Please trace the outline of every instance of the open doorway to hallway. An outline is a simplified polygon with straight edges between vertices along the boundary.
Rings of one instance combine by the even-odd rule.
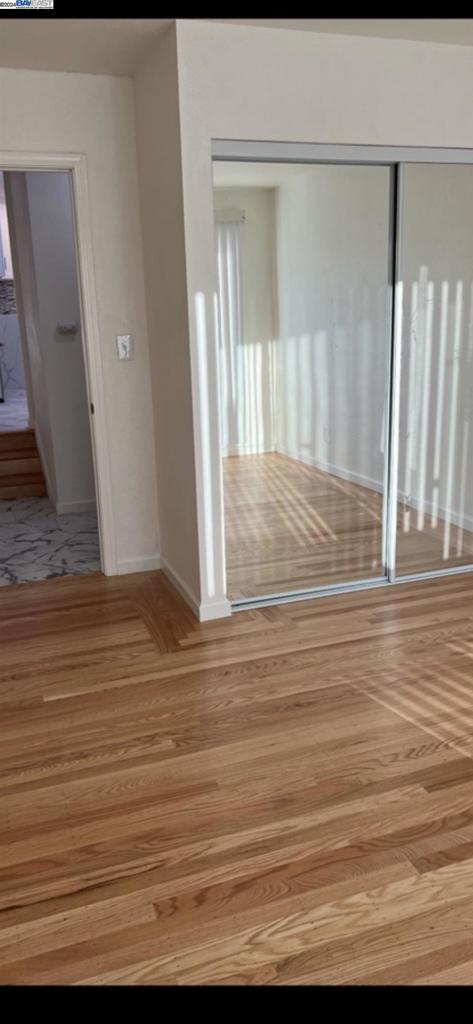
[[[11,584],[100,571],[101,565],[94,467],[82,332],[82,321],[70,173],[59,171],[4,171],[0,179],[0,587]]]

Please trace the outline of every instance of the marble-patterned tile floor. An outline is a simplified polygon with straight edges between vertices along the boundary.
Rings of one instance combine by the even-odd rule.
[[[26,394],[25,390],[16,390],[6,391],[5,396],[5,401],[0,403],[0,432],[20,431],[28,428],[29,424],[29,418]]]
[[[96,511],[58,515],[48,498],[23,498],[14,500],[0,500],[0,586],[12,584],[101,571],[99,540]]]

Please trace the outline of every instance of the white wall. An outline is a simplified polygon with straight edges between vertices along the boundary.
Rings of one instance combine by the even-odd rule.
[[[183,186],[190,352],[195,408],[195,452],[199,537],[194,537],[193,550],[201,549],[200,566],[202,599],[205,603],[210,579],[214,597],[225,594],[225,570],[221,476],[219,468],[218,407],[215,398],[218,377],[214,321],[214,297],[216,292],[211,181],[211,138],[227,138],[302,142],[473,147],[473,123],[470,98],[473,88],[473,64],[469,48],[406,41],[371,39],[183,21],[177,23]],[[203,348],[209,373],[209,394],[201,390]],[[204,460],[201,441],[203,429],[208,434],[207,454]],[[193,502],[194,479],[186,497]]]
[[[183,218],[176,45],[174,26],[160,38],[149,60],[143,63],[135,80],[136,121],[141,193],[146,299],[149,332],[152,388],[154,399],[154,431],[156,439],[156,464],[152,468],[158,479],[161,556],[162,564],[196,610],[200,604],[199,547],[195,485],[193,409],[187,321],[187,291]],[[150,427],[149,453],[154,455]]]
[[[81,319],[69,174],[57,172],[29,172],[25,175],[37,304],[37,333],[47,395],[47,406],[54,468],[49,471],[49,481],[54,480],[54,494],[50,494],[58,512],[78,511],[95,506],[94,472],[82,340]],[[61,335],[57,329],[58,323],[77,323],[78,331],[73,335]],[[41,400],[39,396],[34,404],[37,411]]]
[[[265,188],[216,188],[214,192],[214,211],[234,209],[244,211],[246,217],[239,227],[241,267],[242,329],[241,345],[236,355],[236,363],[227,376],[229,385],[226,393],[221,395],[223,455],[231,455],[273,451],[276,444],[274,408],[276,377],[276,326],[274,320],[275,227],[274,220],[274,190]],[[221,351],[220,356],[229,364],[229,354]]]
[[[104,374],[105,409],[110,441],[109,454],[114,502],[117,569],[122,572],[137,568],[149,568],[156,565],[158,546],[156,480],[151,390],[145,303],[132,83],[130,79],[106,76],[0,69],[0,146],[5,151],[72,153],[84,153],[87,163],[100,351]],[[133,333],[136,355],[132,362],[119,363],[116,357],[115,336],[124,333]]]
[[[387,167],[317,166],[284,182],[276,191],[276,221],[279,321],[277,423],[277,450],[367,486],[382,488],[384,469],[384,419],[388,382],[389,343],[389,245],[390,177]]]

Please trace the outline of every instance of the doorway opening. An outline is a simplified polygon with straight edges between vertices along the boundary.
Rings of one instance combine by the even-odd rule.
[[[0,176],[0,586],[102,571],[96,487],[85,350],[71,172],[51,170],[6,170]]]
[[[283,144],[258,144],[214,143],[213,181],[218,311],[220,439],[225,519],[227,595],[234,609],[473,570],[473,472],[471,468],[473,372],[472,322],[473,314],[473,160],[462,154],[415,153],[403,158],[374,147],[358,147],[353,159],[339,147],[340,155],[318,159],[315,151],[331,148],[303,146],[304,158],[283,154]],[[263,151],[280,151],[282,160]]]

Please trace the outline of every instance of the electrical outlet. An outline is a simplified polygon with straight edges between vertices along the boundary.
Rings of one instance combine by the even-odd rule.
[[[132,335],[122,335],[117,337],[117,351],[119,360],[129,360],[133,359],[133,340]]]

